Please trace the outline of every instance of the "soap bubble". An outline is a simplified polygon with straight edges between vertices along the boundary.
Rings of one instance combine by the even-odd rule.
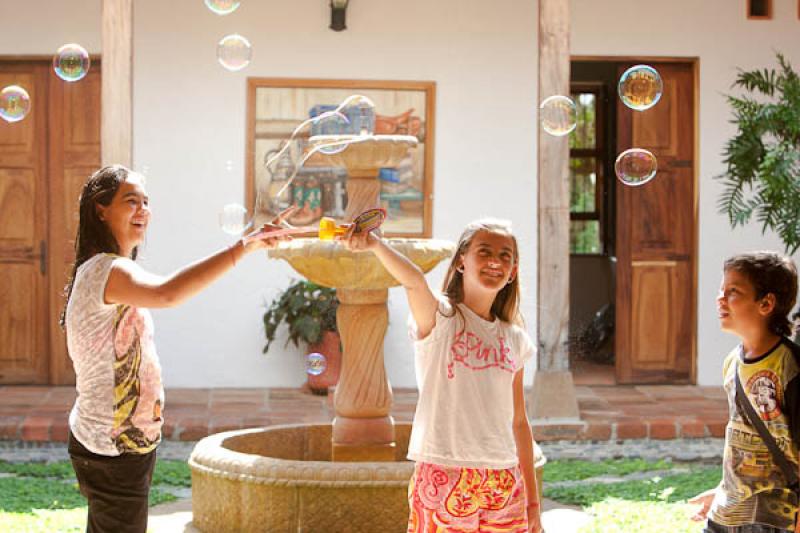
[[[373,135],[375,126],[375,103],[369,98],[362,95],[351,95],[344,100],[338,107],[336,111],[342,113],[351,124],[356,134],[363,135]]]
[[[53,59],[53,68],[57,76],[63,80],[69,82],[75,82],[85,77],[89,71],[90,65],[90,58],[88,52],[80,44],[71,43],[64,45],[58,49]]]
[[[305,363],[306,367],[306,371],[308,375],[318,376],[325,372],[327,365],[327,359],[323,354],[315,352],[307,355]]]
[[[635,65],[624,72],[620,78],[618,85],[618,93],[623,103],[628,107],[635,110],[642,111],[651,108],[658,102],[661,97],[663,89],[663,82],[658,72],[653,68],[647,65]]]
[[[247,209],[240,204],[232,203],[224,206],[219,216],[220,229],[227,234],[235,236],[241,235],[249,225],[248,214]]]
[[[227,15],[235,11],[239,8],[241,2],[238,0],[205,0],[205,3],[209,10],[218,15]]]
[[[311,118],[311,136],[322,135],[335,135],[348,133],[350,122],[346,116],[340,111],[326,111]]]
[[[350,125],[348,118],[341,111],[327,111],[313,118],[312,127],[312,136],[317,134],[326,135],[337,135],[347,131]],[[330,155],[339,153],[346,148],[347,143],[341,142],[332,142],[318,145],[317,144],[319,153]]]
[[[632,148],[621,153],[617,158],[615,164],[615,172],[620,181],[625,184],[631,186],[638,186],[643,185],[653,179],[657,172],[657,160],[655,156],[647,150],[639,148]]]
[[[252,55],[252,50],[250,42],[243,36],[236,34],[231,34],[222,38],[219,42],[217,48],[217,57],[220,64],[229,71],[237,71],[243,69],[250,63]]]
[[[0,93],[0,117],[11,123],[19,121],[25,118],[29,111],[31,106],[30,97],[25,89],[16,85],[12,85],[4,88]]]
[[[573,100],[567,96],[559,95],[555,95],[547,98],[540,104],[540,119],[543,129],[551,135],[559,137],[567,135],[575,129],[577,124],[577,108]]]
[[[322,144],[317,145],[317,150],[321,153],[327,155],[334,155],[340,153],[345,150],[350,143],[344,139],[340,141],[332,141]]]

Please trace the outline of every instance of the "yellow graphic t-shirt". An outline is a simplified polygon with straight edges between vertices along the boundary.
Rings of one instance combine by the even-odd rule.
[[[722,483],[717,492],[709,514],[710,519],[724,526],[738,526],[748,524],[763,524],[783,529],[793,529],[798,508],[798,495],[787,487],[787,481],[757,431],[737,409],[735,399],[735,372],[739,371],[739,377],[748,399],[794,468],[798,469],[798,389],[800,385],[798,359],[799,348],[787,339],[783,339],[763,356],[745,362],[741,345],[729,353],[723,365],[724,387],[728,397],[729,419],[726,430]]]

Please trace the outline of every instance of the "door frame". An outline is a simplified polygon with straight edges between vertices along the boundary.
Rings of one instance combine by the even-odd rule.
[[[42,168],[47,186],[46,193],[47,226],[45,230],[47,279],[45,285],[48,297],[41,302],[46,306],[47,325],[43,333],[45,350],[46,384],[53,385],[74,385],[74,373],[71,367],[62,331],[58,323],[63,303],[64,284],[59,274],[64,267],[63,259],[65,250],[76,236],[66,234],[64,223],[60,223],[60,210],[63,205],[65,191],[64,174],[55,172],[54,160],[63,166],[63,159],[54,156],[54,145],[63,128],[63,117],[53,111],[55,93],[51,92],[49,81],[46,88],[46,106],[44,139],[45,143]],[[10,65],[22,63],[44,63],[51,69],[52,55],[23,55],[0,55],[0,65]],[[101,68],[102,58],[100,54],[89,54],[93,69]]]
[[[693,385],[697,384],[697,367],[698,363],[697,342],[698,333],[697,312],[697,301],[699,260],[698,256],[699,234],[699,191],[698,182],[700,158],[699,112],[700,106],[699,77],[700,61],[699,57],[693,56],[685,57],[671,56],[599,55],[572,55],[569,61],[624,63],[679,63],[689,65],[692,73],[693,93],[693,129],[694,133],[692,174],[694,182],[692,203],[693,224],[691,252],[692,250],[691,283],[691,314],[690,318],[691,330],[691,367],[689,379],[689,383]],[[620,367],[619,359],[615,353],[615,379],[619,375]],[[619,277],[619,269],[615,269],[615,275]],[[619,281],[615,279],[615,287]],[[615,307],[616,305],[616,290],[615,292]]]

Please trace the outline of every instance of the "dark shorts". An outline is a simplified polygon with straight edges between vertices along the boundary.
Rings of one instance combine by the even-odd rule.
[[[81,492],[88,499],[87,533],[145,533],[147,528],[148,508],[148,498],[156,456],[155,450],[146,454],[126,454],[119,456],[105,456],[96,454],[88,450],[70,433],[69,437],[68,450]]]
[[[703,533],[792,533],[791,530],[782,529],[771,526],[759,524],[751,524],[739,526],[724,526],[714,522],[709,519]]]

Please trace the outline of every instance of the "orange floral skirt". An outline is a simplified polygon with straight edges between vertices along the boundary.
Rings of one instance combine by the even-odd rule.
[[[468,533],[481,532],[504,533],[526,533],[528,529],[525,490],[520,468],[498,469],[448,467],[429,463],[420,462],[415,465],[415,472],[410,482],[408,494],[410,511],[407,533]]]

